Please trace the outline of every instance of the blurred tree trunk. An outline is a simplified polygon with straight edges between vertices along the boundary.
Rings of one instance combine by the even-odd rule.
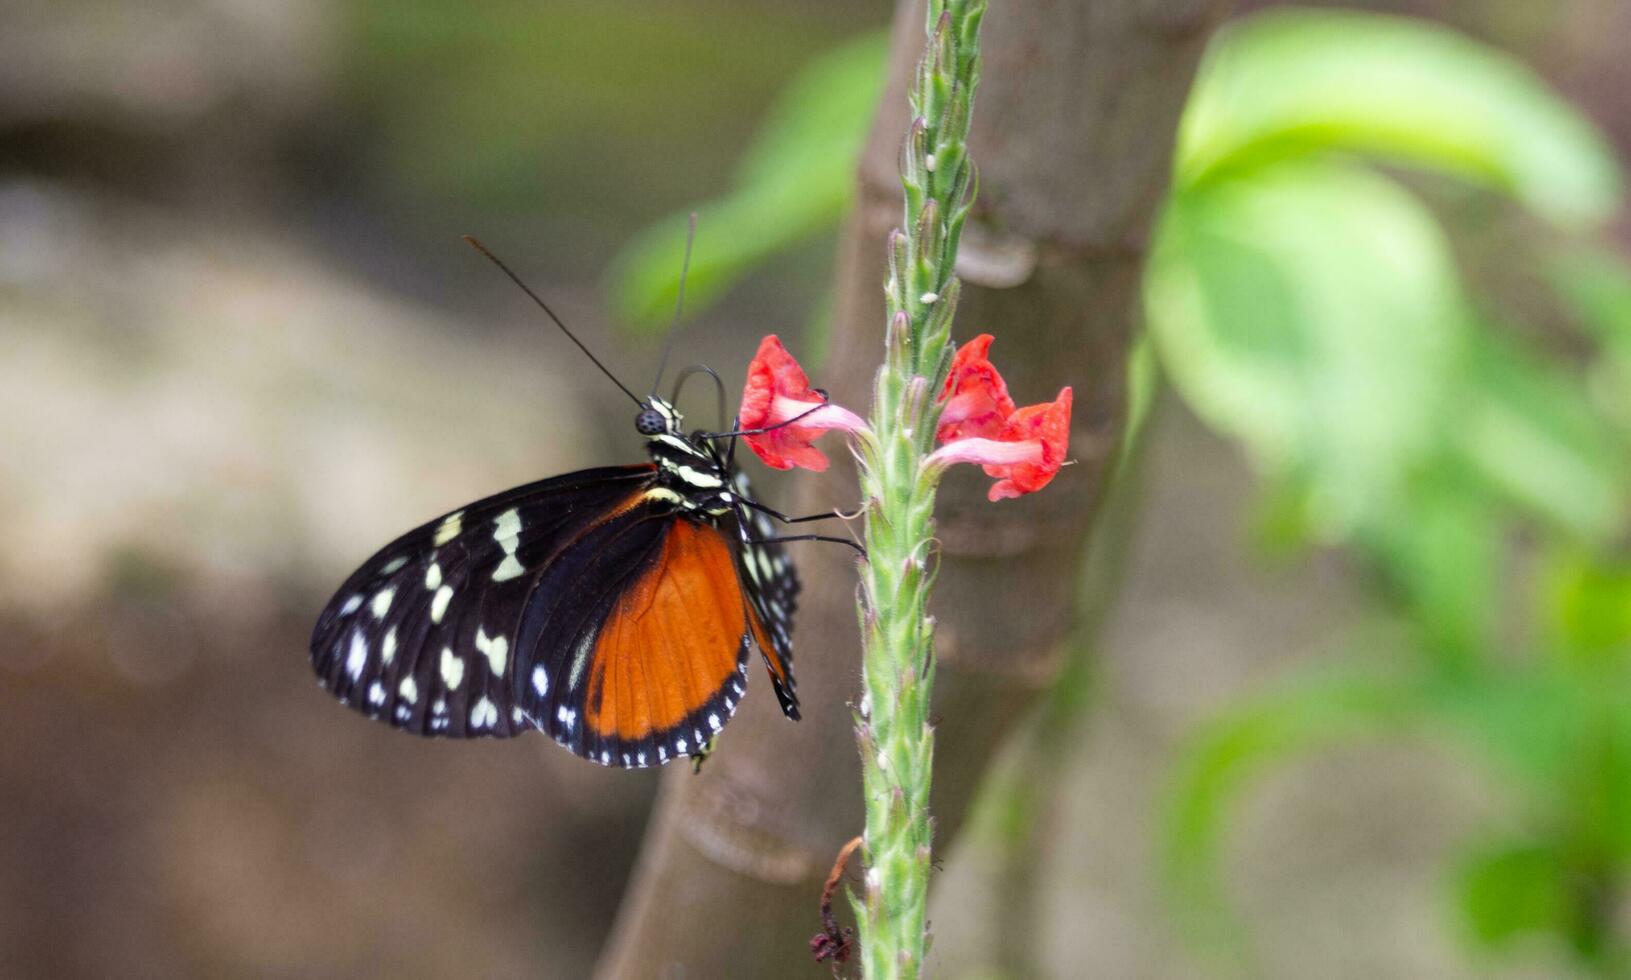
[[[1140,269],[1155,210],[1165,194],[1175,129],[1199,56],[1227,0],[1034,0],[993,4],[984,28],[985,71],[974,114],[971,152],[980,172],[979,207],[964,236],[958,335],[997,334],[993,355],[1020,404],[1049,400],[1066,383],[1077,391],[1071,466],[1043,494],[993,505],[984,500],[988,481],[976,472],[954,472],[939,496],[942,563],[936,594],[938,747],[933,802],[941,854],[957,832],[994,751],[1054,679],[1078,612],[1080,570],[1126,418],[1124,367],[1138,322]],[[807,944],[818,928],[820,884],[840,846],[862,828],[858,770],[848,704],[859,688],[852,560],[844,548],[797,544],[805,588],[796,634],[804,722],[783,721],[762,679],[701,774],[670,773],[600,973],[603,978],[800,976],[814,973]],[[858,201],[841,241],[831,358],[815,377],[841,403],[864,411],[883,343],[884,236],[901,218],[896,158],[907,123],[904,90],[923,40],[922,3],[905,0],[896,15],[889,84],[860,167]],[[844,458],[823,478],[800,475],[802,511],[855,506],[856,474]]]

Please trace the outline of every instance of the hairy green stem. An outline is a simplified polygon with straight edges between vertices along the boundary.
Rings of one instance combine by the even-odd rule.
[[[863,567],[859,608],[864,646],[863,695],[855,717],[866,803],[864,894],[857,900],[863,974],[870,980],[919,977],[927,948],[926,905],[934,824],[928,811],[934,744],[929,712],[934,669],[932,653],[933,619],[926,611],[933,578],[933,505],[938,474],[926,467],[940,410],[936,398],[945,382],[953,353],[950,332],[960,286],[953,271],[960,233],[973,199],[974,173],[965,145],[979,70],[978,35],[985,0],[929,0],[926,47],[909,94],[913,119],[902,154],[903,224],[890,236],[886,360],[877,376],[871,422],[874,439],[861,442],[861,491],[866,502],[865,535],[869,558]]]

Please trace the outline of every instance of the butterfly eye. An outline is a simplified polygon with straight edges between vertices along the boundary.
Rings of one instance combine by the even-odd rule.
[[[667,431],[668,425],[666,418],[660,412],[653,408],[646,408],[636,415],[636,428],[643,435],[649,436],[661,434]]]

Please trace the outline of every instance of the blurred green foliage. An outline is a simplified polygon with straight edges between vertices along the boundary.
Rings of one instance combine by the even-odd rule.
[[[1187,743],[1167,802],[1162,866],[1186,938],[1250,970],[1250,931],[1229,913],[1217,875],[1234,805],[1261,775],[1309,753],[1358,739],[1438,739],[1456,745],[1511,790],[1516,812],[1462,854],[1452,874],[1462,934],[1485,952],[1534,935],[1550,936],[1585,969],[1614,976],[1631,967],[1628,938],[1617,933],[1615,897],[1631,883],[1631,279],[1625,258],[1589,237],[1622,207],[1621,168],[1596,128],[1516,60],[1426,22],[1354,12],[1279,10],[1237,21],[1215,38],[1181,127],[1172,190],[1146,272],[1147,325],[1166,378],[1206,423],[1240,442],[1262,478],[1259,542],[1289,554],[1315,547],[1340,549],[1362,572],[1369,598],[1361,618],[1331,637],[1339,651],[1207,724]],[[745,166],[739,190],[718,206],[742,243],[700,291],[715,294],[757,261],[840,212],[867,113],[840,120],[795,88],[762,139],[837,151],[800,158],[798,177],[822,188],[818,206],[782,221],[781,191],[755,191],[766,174]],[[1427,201],[1434,194],[1476,195],[1479,208],[1526,211],[1535,229],[1497,273],[1538,275],[1554,292],[1545,301],[1576,329],[1567,337],[1515,321],[1462,281],[1449,232]],[[673,220],[627,251],[612,286],[626,315],[649,320],[671,302],[679,241]],[[820,69],[854,73],[849,85],[823,78],[848,100],[876,81],[877,40],[868,38]]]
[[[697,314],[720,300],[743,276],[781,252],[835,225],[847,210],[854,194],[855,168],[883,86],[888,34],[880,30],[860,35],[808,62],[776,101],[738,165],[730,192],[719,198],[699,203],[699,230],[686,288],[689,311]],[[677,296],[688,214],[679,211],[647,227],[624,244],[607,277],[608,304],[626,324],[648,330],[665,324]],[[827,311],[818,310],[818,323]]]
[[[336,8],[345,23],[343,88],[348,114],[337,122],[366,131],[369,157],[354,164],[365,168],[403,230],[443,241],[477,221],[482,232],[517,235],[546,221],[571,243],[552,246],[565,255],[595,255],[700,186],[724,186],[734,154],[751,136],[768,97],[818,49],[842,41],[859,23],[882,23],[888,12],[859,0],[835,0],[833,9],[724,0],[675,5],[589,0],[498,0],[459,6],[437,0],[349,0]]]
[[[1631,868],[1631,629],[1631,593],[1622,576],[1631,488],[1631,428],[1623,409],[1623,334],[1631,322],[1624,260],[1581,240],[1621,207],[1619,165],[1591,125],[1520,65],[1449,32],[1418,22],[1353,13],[1286,11],[1235,23],[1214,42],[1181,130],[1175,185],[1146,277],[1149,325],[1174,386],[1209,424],[1242,441],[1266,483],[1263,528],[1280,547],[1339,546],[1369,575],[1369,614],[1399,628],[1354,645],[1337,677],[1321,667],[1227,713],[1191,740],[1170,799],[1164,865],[1187,935],[1250,964],[1248,934],[1225,911],[1217,868],[1232,804],[1265,770],[1338,741],[1413,735],[1456,739],[1516,794],[1520,813],[1463,859],[1455,888],[1467,937],[1488,950],[1537,933],[1554,936],[1587,968],[1612,975],[1626,966],[1625,938],[1616,934],[1611,900]],[[1446,233],[1407,171],[1474,184],[1499,208],[1503,195],[1540,221],[1532,244],[1503,258],[1511,272],[1542,267],[1559,289],[1554,302],[1579,319],[1588,357],[1570,356],[1577,340],[1519,328],[1462,284]],[[1403,179],[1375,165],[1404,165]]]
[[[869,120],[881,93],[887,36],[878,33],[862,36],[811,60],[790,83],[773,107],[737,167],[730,191],[724,196],[698,205],[707,227],[698,234],[686,286],[694,309],[706,307],[751,269],[770,256],[834,224],[844,214],[853,193],[854,171]],[[665,324],[676,300],[687,222],[686,214],[676,214],[645,230],[624,247],[609,276],[615,312],[626,322],[647,327]]]
[[[1148,270],[1149,315],[1165,369],[1188,400],[1208,420],[1243,440],[1264,469],[1301,481],[1308,521],[1333,533],[1386,513],[1406,490],[1415,463],[1432,450],[1468,325],[1447,246],[1431,217],[1396,183],[1342,160],[1276,161],[1241,176],[1183,188],[1171,201]]]
[[[1594,128],[1560,101],[1525,65],[1450,31],[1420,21],[1352,12],[1293,10],[1255,17],[1226,31],[1210,50],[1204,80],[1194,89],[1182,126],[1176,185],[1187,191],[1235,172],[1255,171],[1276,160],[1345,151],[1375,159],[1418,165],[1510,194],[1544,218],[1570,228],[1594,227],[1616,208],[1620,191],[1620,172]]]

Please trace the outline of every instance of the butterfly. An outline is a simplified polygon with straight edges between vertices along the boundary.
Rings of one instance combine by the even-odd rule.
[[[705,753],[745,695],[751,651],[759,650],[784,715],[800,718],[790,641],[800,582],[781,542],[822,536],[777,537],[771,519],[792,520],[756,502],[747,478],[734,464],[735,432],[687,434],[673,401],[632,395],[504,264],[471,239],[472,244],[519,284],[640,408],[635,421],[650,460],[642,464],[587,469],[528,484],[468,504],[409,531],[377,552],[346,580],[321,612],[311,639],[312,664],[321,685],[352,709],[414,734],[449,738],[506,737],[539,730],[581,757],[612,767],[645,767]]]

